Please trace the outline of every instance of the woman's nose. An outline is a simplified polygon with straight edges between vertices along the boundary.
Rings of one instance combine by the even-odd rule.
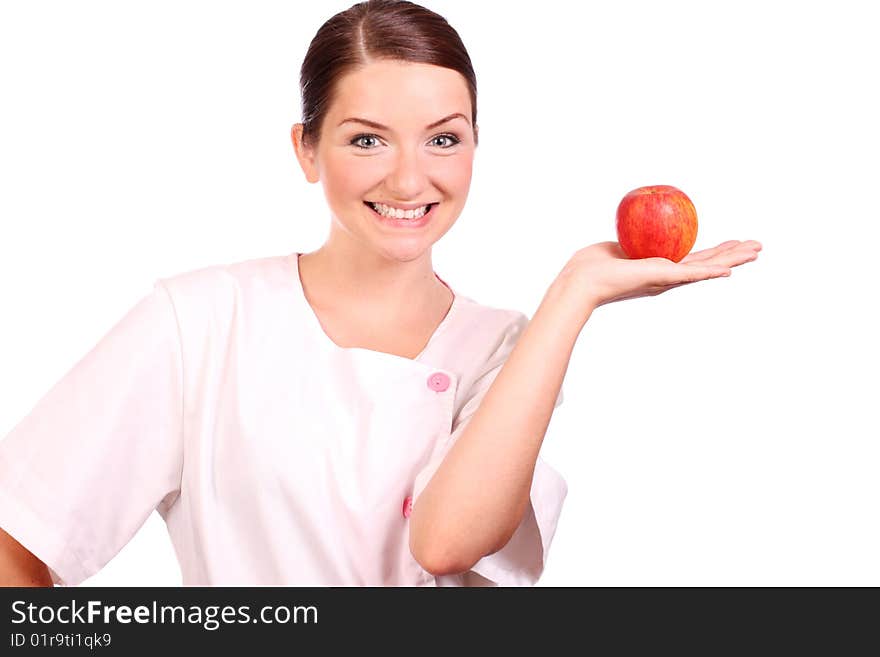
[[[419,195],[425,184],[426,174],[423,162],[417,152],[404,149],[397,154],[392,169],[389,173],[387,186],[398,198],[403,199],[415,198]]]

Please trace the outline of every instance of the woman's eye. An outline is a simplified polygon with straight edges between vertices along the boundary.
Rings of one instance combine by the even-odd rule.
[[[441,146],[441,148],[449,148],[460,143],[460,139],[453,135],[449,134],[445,134],[443,135],[439,135],[432,140],[432,141],[436,142],[438,140],[449,140],[449,146]]]
[[[370,150],[374,146],[373,142],[378,142],[378,138],[374,135],[370,134],[361,134],[353,138],[349,143],[365,150]],[[439,146],[444,149],[450,148],[460,143],[460,139],[451,134],[444,134],[434,137],[431,141],[431,143]]]
[[[351,144],[363,149],[370,149],[370,146],[364,146],[360,144],[361,140],[375,140],[377,139],[375,135],[358,135],[351,140]]]

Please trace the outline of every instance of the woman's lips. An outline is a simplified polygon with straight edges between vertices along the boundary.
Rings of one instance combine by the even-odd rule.
[[[438,203],[429,204],[428,209],[424,215],[417,219],[400,219],[388,217],[382,215],[376,211],[371,203],[364,201],[364,203],[377,218],[383,223],[394,227],[405,228],[420,228],[428,223]]]

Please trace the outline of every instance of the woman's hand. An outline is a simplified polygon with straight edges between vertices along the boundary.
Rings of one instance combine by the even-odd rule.
[[[713,248],[690,253],[677,263],[665,258],[656,257],[640,259],[629,259],[618,243],[613,241],[594,244],[576,252],[566,266],[564,273],[594,307],[617,301],[647,296],[654,296],[673,288],[703,280],[729,275],[731,268],[755,260],[762,246],[758,241],[726,241]]]

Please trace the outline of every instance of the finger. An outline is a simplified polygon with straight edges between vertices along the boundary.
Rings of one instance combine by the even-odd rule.
[[[693,264],[683,265],[675,274],[676,280],[670,281],[671,285],[680,285],[720,277],[729,276],[731,272],[731,268],[725,264]]]
[[[663,287],[670,289],[702,280],[730,276],[732,268],[756,260],[759,252],[763,248],[760,242],[753,240],[742,242],[734,240],[723,243],[714,248],[692,254],[678,263],[683,269],[679,268],[673,275],[679,280],[671,282]],[[699,258],[700,254],[713,253],[707,257]],[[689,260],[690,256],[697,256],[697,258]]]
[[[762,248],[760,244],[755,242],[745,242],[735,247],[719,254],[699,264],[711,264],[729,267],[739,266],[748,262],[752,262],[758,258],[758,253]]]
[[[691,253],[684,257],[680,262],[686,264],[692,262],[697,262],[705,260],[714,256],[741,243],[737,240],[729,240],[715,247]]]
[[[661,292],[702,281],[717,278],[727,277],[730,276],[730,269],[723,267],[711,267],[702,270],[689,272],[676,282],[662,286]]]

